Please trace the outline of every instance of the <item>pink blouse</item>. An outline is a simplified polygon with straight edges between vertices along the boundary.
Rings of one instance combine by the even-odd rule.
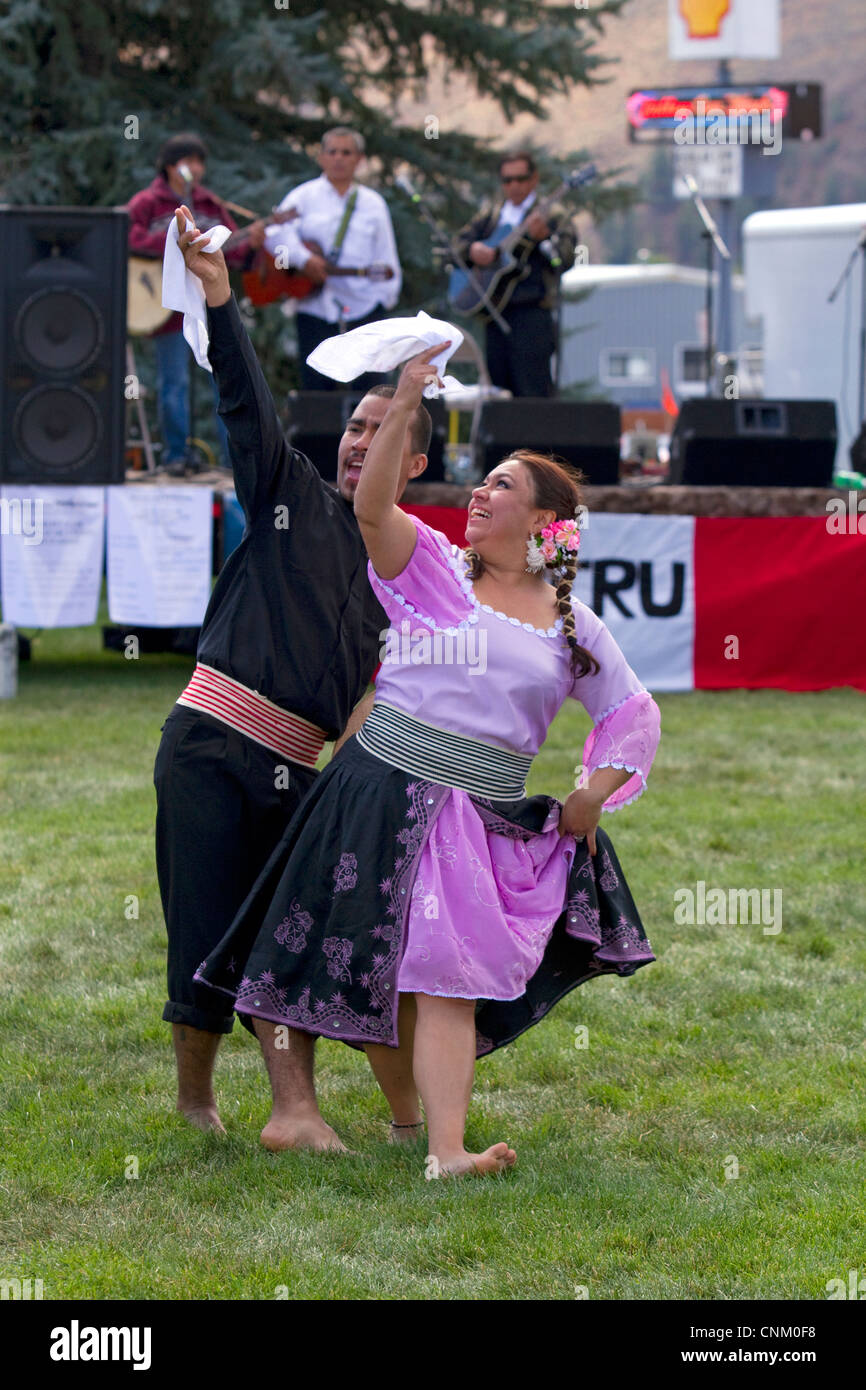
[[[399,576],[383,581],[369,564],[370,581],[391,623],[384,642],[383,660],[376,682],[376,699],[428,723],[519,753],[536,755],[555,716],[569,695],[583,705],[595,723],[582,751],[586,775],[605,765],[628,770],[633,774],[603,805],[609,812],[634,800],[643,792],[659,739],[660,718],[657,705],[631,669],[604,623],[584,604],[572,597],[576,640],[599,661],[599,673],[574,679],[571,669],[571,652],[562,635],[562,620],[545,630],[498,612],[476,599],[462,550],[413,515],[418,535],[412,558]]]

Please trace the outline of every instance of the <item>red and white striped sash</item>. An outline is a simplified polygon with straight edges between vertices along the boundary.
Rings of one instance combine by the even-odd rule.
[[[251,690],[236,680],[202,663],[198,663],[187,687],[178,698],[177,703],[209,714],[260,744],[303,766],[314,768],[327,736],[323,731],[310,722],[281,708],[263,696]]]

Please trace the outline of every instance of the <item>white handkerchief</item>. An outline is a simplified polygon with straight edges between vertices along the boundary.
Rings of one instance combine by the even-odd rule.
[[[388,372],[437,342],[448,341],[450,345],[433,359],[430,367],[442,376],[447,359],[461,346],[464,334],[449,322],[435,319],[421,310],[416,316],[385,319],[331,337],[319,344],[307,358],[307,364],[320,373],[340,382],[349,382],[366,372]],[[424,388],[424,398],[436,399],[440,392],[439,386],[434,384]],[[460,384],[454,377],[442,377],[447,388],[459,388]]]
[[[208,339],[206,324],[206,303],[204,289],[198,277],[188,271],[178,241],[177,219],[172,218],[168,228],[164,253],[162,306],[183,313],[183,335],[194,355],[197,363],[207,371],[212,371],[207,357]],[[221,224],[205,231],[194,244],[209,252],[217,251],[231,234],[231,230]],[[187,221],[187,231],[194,225]]]

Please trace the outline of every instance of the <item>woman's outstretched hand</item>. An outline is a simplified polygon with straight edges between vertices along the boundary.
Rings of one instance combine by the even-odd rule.
[[[572,792],[563,805],[558,828],[560,835],[570,834],[578,838],[586,836],[588,847],[591,855],[595,856],[597,849],[595,832],[599,823],[605,795],[585,787]]]
[[[433,345],[407,361],[402,370],[393,399],[393,403],[415,411],[421,403],[425,386],[435,384],[443,385],[436,369],[431,365],[432,359],[450,345],[450,340],[446,340]]]
[[[215,307],[229,301],[231,290],[227,266],[221,249],[209,253],[192,245],[203,233],[196,227],[186,230],[187,221],[194,222],[194,216],[186,206],[181,206],[175,213],[178,230],[178,242],[187,268],[201,280],[208,304]]]

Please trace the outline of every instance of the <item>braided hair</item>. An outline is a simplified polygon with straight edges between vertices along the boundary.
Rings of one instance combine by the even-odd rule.
[[[528,472],[534,492],[534,505],[539,510],[553,510],[558,520],[573,517],[581,501],[580,483],[584,480],[582,475],[554,457],[520,448],[507,457],[521,463]],[[575,623],[571,603],[571,589],[577,573],[577,555],[568,557],[555,589],[558,610],[563,622],[563,633],[571,650],[573,674],[578,677],[596,673],[601,669],[595,657],[578,643],[575,633]],[[470,578],[474,581],[481,577],[485,569],[482,557],[470,547],[464,552],[469,566]]]

